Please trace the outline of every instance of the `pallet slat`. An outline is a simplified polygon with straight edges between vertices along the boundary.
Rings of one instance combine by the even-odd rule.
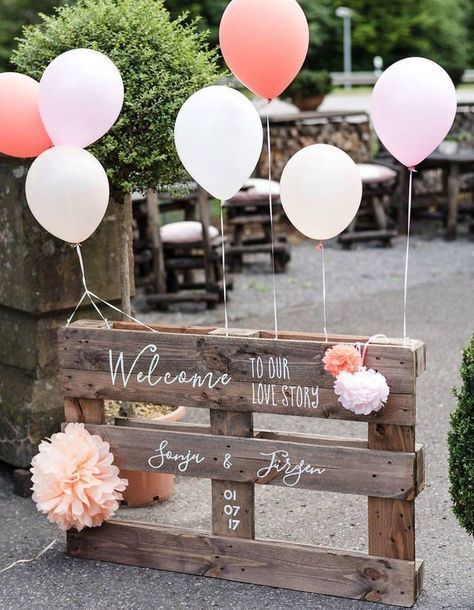
[[[324,371],[322,359],[329,345],[323,341],[284,339],[275,340],[256,337],[227,337],[214,334],[158,333],[117,329],[85,328],[72,326],[60,331],[59,353],[62,368],[89,372],[110,371],[109,354],[111,349],[114,365],[117,360],[119,353],[123,353],[124,366],[128,371],[139,354],[143,352],[135,366],[135,371],[144,370],[145,374],[157,352],[160,356],[160,361],[155,371],[155,376],[165,370],[173,376],[183,370],[191,373],[205,374],[212,371],[215,375],[226,373],[232,377],[232,383],[226,386],[226,395],[235,382],[256,382],[280,385],[317,385],[321,388],[333,389],[334,379]],[[412,394],[415,388],[417,351],[408,346],[372,344],[367,349],[366,366],[383,371],[393,394]],[[287,364],[280,367],[282,377],[270,375],[269,357]],[[252,360],[259,357],[264,361],[261,375],[252,374]],[[146,349],[149,344],[156,345],[157,351]],[[174,385],[176,391],[180,386]]]
[[[359,438],[334,436],[272,430],[265,430],[255,429],[254,434],[255,438],[271,440],[278,440],[286,442],[298,442],[309,444],[364,448],[368,448],[368,440]],[[165,431],[186,432],[192,432],[204,434],[210,434],[210,428],[207,424],[202,424],[183,422],[165,422],[155,421],[143,418],[135,418],[115,417],[113,421],[113,425],[124,427],[130,427],[154,429]],[[418,488],[424,489],[424,458],[425,454],[424,445],[420,443],[415,443],[415,451],[418,455],[417,464],[417,474]]]
[[[415,507],[414,496],[407,499],[392,499],[376,497],[368,497],[368,540],[369,552],[374,555],[409,560],[414,560],[416,556],[415,549]],[[368,439],[369,449],[397,452],[402,455],[415,449],[415,427],[388,426],[369,424]],[[423,473],[415,466],[415,476],[424,477]],[[414,484],[418,487],[418,481]],[[419,483],[424,485],[424,481]]]
[[[353,447],[308,444],[252,438],[246,438],[112,426],[86,425],[88,430],[109,442],[117,464],[120,469],[170,473],[246,483],[266,484],[400,499],[411,498],[416,495],[415,465],[417,457],[415,453],[386,452]],[[225,454],[231,455],[232,468],[226,469],[223,464]],[[161,466],[158,470],[148,464],[150,459],[152,466]],[[187,466],[178,465],[186,460]]]
[[[255,489],[253,483],[245,483],[213,479],[212,484],[212,530],[214,534],[235,537],[253,539],[255,535]],[[211,410],[210,415],[210,433],[216,435],[232,436],[249,438],[253,437],[253,417],[251,413],[227,412]],[[225,468],[230,469],[230,456]],[[224,455],[231,456],[228,451]]]
[[[304,408],[296,406],[272,405],[252,405],[252,388],[247,384],[233,384],[233,392],[228,394],[217,392],[212,398],[208,392],[195,388],[188,388],[180,391],[167,387],[158,389],[131,382],[126,389],[110,386],[108,373],[90,373],[65,370],[62,373],[64,395],[73,397],[79,394],[85,398],[93,398],[137,401],[198,408],[260,413],[271,413],[277,415],[288,415],[350,421],[372,422],[386,424],[392,423],[404,426],[412,426],[415,421],[415,396],[400,394],[391,394],[385,406],[381,411],[368,415],[359,415],[345,409],[338,401],[337,397],[332,390],[319,388],[319,405],[315,408]]]
[[[415,566],[415,562],[377,558],[360,553],[281,542],[229,538],[180,528],[118,521],[109,521],[99,528],[86,529],[79,533],[73,530],[68,531],[68,552],[71,556],[86,559],[99,560],[179,572],[228,580],[272,586],[408,607],[414,603],[416,596],[416,574],[423,568]]]
[[[347,410],[339,403],[337,397],[331,389],[319,388],[319,407],[313,408],[288,407],[281,405],[252,405],[252,387],[245,383],[233,383],[233,392],[228,394],[226,390],[214,390],[213,394],[198,388],[182,388],[178,390],[172,386],[164,386],[159,389],[131,380],[126,388],[111,386],[109,372],[91,372],[66,369],[61,371],[64,396],[71,397],[80,396],[84,398],[137,401],[170,405],[219,410],[277,414],[352,421],[375,422],[385,424],[392,423],[407,426],[415,424],[415,399],[414,395],[398,394],[391,394],[382,411],[368,415],[358,415]]]

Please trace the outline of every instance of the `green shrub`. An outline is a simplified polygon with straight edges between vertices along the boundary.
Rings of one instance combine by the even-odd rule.
[[[207,47],[207,33],[197,31],[195,23],[185,24],[182,18],[173,21],[161,0],[79,0],[74,6],[61,6],[53,16],[42,16],[41,24],[26,27],[12,60],[19,70],[39,80],[48,63],[61,53],[74,48],[85,47],[103,52],[116,64],[121,73],[125,87],[125,98],[123,110],[117,122],[110,132],[91,148],[91,152],[99,159],[106,169],[115,195],[126,193],[133,189],[160,188],[177,183],[186,176],[176,153],[173,136],[175,118],[184,101],[198,89],[216,82],[219,76],[216,52]]]
[[[457,409],[451,414],[451,428],[448,436],[449,454],[449,473],[451,484],[450,491],[453,504],[453,511],[462,527],[469,533],[474,536],[474,335],[464,351],[461,369],[462,387],[460,391],[454,391],[458,401]]]

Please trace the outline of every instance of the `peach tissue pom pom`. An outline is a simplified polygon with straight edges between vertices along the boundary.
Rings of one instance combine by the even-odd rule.
[[[362,358],[357,348],[352,345],[346,344],[337,344],[327,350],[323,360],[325,370],[334,377],[336,377],[343,371],[350,373],[356,373],[362,365]]]
[[[123,498],[121,493],[126,487],[129,481],[119,478],[119,468],[113,465],[113,458],[109,444],[96,435],[91,435],[81,423],[69,423],[61,433],[54,434],[49,441],[42,441],[39,446],[39,452],[32,460],[33,499],[37,504],[38,511],[46,513],[50,522],[56,523],[62,531],[75,527],[79,532],[85,527],[99,526],[106,520],[110,518],[119,507],[119,501]]]
[[[367,415],[373,412],[378,411],[384,406],[389,394],[389,387],[384,376],[380,373],[362,366],[356,373],[350,373],[346,371],[342,371],[337,377],[334,386],[335,393],[339,396],[339,402],[347,409],[357,414]]]

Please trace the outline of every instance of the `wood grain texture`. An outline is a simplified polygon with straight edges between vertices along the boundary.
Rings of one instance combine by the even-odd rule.
[[[91,373],[86,371],[63,369],[60,373],[62,379],[63,393],[67,397],[82,396],[92,398],[135,401],[144,402],[218,410],[263,413],[269,413],[351,421],[387,423],[396,423],[402,425],[412,425],[415,421],[414,396],[405,394],[391,394],[385,406],[381,411],[368,415],[358,415],[347,410],[340,404],[332,389],[319,388],[319,407],[314,409],[305,409],[294,407],[263,405],[252,405],[252,390],[248,383],[232,382],[232,388],[215,389],[212,396],[207,390],[189,387],[178,389],[172,386],[152,387],[137,383],[132,378],[126,388],[112,386],[110,382],[110,374],[106,371]]]
[[[397,344],[370,345],[367,352],[366,364],[383,372],[392,389],[386,406],[380,412],[365,416],[356,415],[343,408],[333,390],[334,379],[324,371],[321,360],[328,346],[325,342],[307,339],[275,339],[249,336],[220,336],[220,329],[179,327],[176,333],[171,326],[165,326],[167,333],[125,329],[132,325],[122,324],[113,330],[102,329],[99,324],[81,323],[77,327],[73,325],[61,331],[59,349],[62,372],[63,389],[65,396],[103,399],[132,400],[224,410],[262,412],[359,421],[412,425],[415,421],[415,404],[414,395],[415,375],[424,347],[413,341],[406,346]],[[203,378],[209,373],[230,376],[231,380],[227,385],[219,384],[211,388],[205,384],[154,382],[167,371],[172,378],[182,371],[189,377],[195,373]],[[269,358],[287,360],[287,378],[272,378],[268,365],[263,367],[263,375],[259,378],[252,377],[251,358],[258,357],[268,364]],[[109,349],[115,364],[119,353],[123,353],[124,370],[128,372],[138,354],[149,345],[156,346],[157,351],[145,350],[140,359],[140,368],[135,368],[125,387],[120,373],[112,382],[110,370]],[[160,357],[159,364],[154,368],[151,384],[143,380],[156,352]],[[263,383],[270,393],[261,405],[256,398],[257,385]],[[302,398],[304,392],[309,392],[311,404]],[[141,371],[143,376],[141,382],[136,375]]]
[[[368,440],[359,438],[300,433],[271,430],[267,430],[255,429],[253,437],[270,440],[279,440],[285,442],[300,442],[306,444],[324,445],[350,447],[368,448]],[[203,434],[210,434],[210,427],[205,424],[200,424],[185,422],[165,422],[155,421],[143,418],[132,418],[116,417],[113,421],[114,425],[125,427],[137,427],[167,431],[184,432],[191,432]],[[415,443],[415,451],[417,455],[417,484],[420,491],[424,488],[424,470],[425,448],[424,444]]]
[[[64,403],[65,422],[77,422],[86,423],[101,424],[105,423],[104,401],[100,399],[80,398],[65,398]]]
[[[109,371],[109,348],[115,354],[123,350],[125,365],[130,365],[140,351],[150,343],[156,344],[160,354],[160,366],[166,366],[167,371],[179,373],[182,369],[203,374],[210,371],[230,374],[234,382],[249,382],[251,378],[250,358],[259,356],[263,358],[287,358],[291,378],[283,380],[271,378],[266,367],[258,381],[263,383],[314,385],[324,388],[333,389],[334,379],[324,371],[322,359],[329,345],[323,341],[284,339],[269,339],[251,336],[224,336],[217,334],[195,334],[164,332],[155,333],[147,331],[75,327],[71,326],[61,329],[59,350],[61,365],[64,369],[91,371]],[[415,353],[410,346],[371,344],[366,352],[365,365],[383,372],[393,393],[410,394],[414,392],[415,380]],[[144,367],[149,366],[153,355],[145,352],[141,360]]]
[[[415,493],[415,453],[389,452],[342,445],[337,446],[308,444],[256,438],[242,438],[131,427],[87,425],[87,429],[94,434],[98,434],[110,444],[117,465],[122,469],[169,473],[247,483],[267,484],[295,486],[299,488],[395,498],[413,497]],[[178,461],[156,458],[151,461],[155,466],[160,464],[159,471],[148,464],[148,459],[159,454],[158,449],[165,440],[167,444],[165,450],[184,455],[189,451],[204,458],[203,462],[191,461],[184,472],[178,469]],[[293,467],[301,463],[325,470],[315,474],[303,472],[298,482],[294,476],[286,476],[289,470],[273,470],[259,477],[256,472],[269,466],[275,451],[275,464],[284,465],[287,458]],[[223,459],[226,453],[231,454],[232,469],[223,469]]]
[[[109,442],[118,468],[212,478],[213,534],[130,522],[109,521],[100,528],[68,533],[68,552],[74,556],[142,566],[411,607],[422,588],[424,572],[423,562],[415,562],[415,497],[424,487],[424,447],[415,444],[415,378],[425,370],[425,346],[421,341],[389,339],[368,347],[366,365],[384,373],[392,390],[387,405],[379,413],[359,417],[342,408],[333,392],[333,379],[323,371],[322,358],[328,346],[319,334],[280,332],[277,340],[273,331],[232,329],[228,337],[222,328],[156,325],[154,333],[129,322],[115,323],[112,331],[105,328],[102,322],[80,321],[60,331],[59,348],[64,387],[66,421],[84,421],[88,430]],[[305,546],[289,543],[255,540],[254,484],[289,486],[312,490],[368,495],[369,554]],[[368,440],[252,429],[252,412],[277,413],[368,422]],[[152,422],[148,420],[115,418],[114,425],[104,425],[103,399],[107,398],[190,406],[211,409],[211,425]],[[155,352],[144,350],[139,366],[124,384],[121,376],[112,384],[109,349],[115,358],[122,351],[125,372],[129,369],[139,352],[150,345],[156,346]],[[166,372],[174,377],[184,370],[185,380],[192,375],[231,376],[231,382],[213,385],[160,382]],[[267,365],[259,376],[252,375],[251,358],[287,360],[286,375],[273,377]],[[317,388],[317,406],[296,405],[289,387]],[[257,405],[252,383],[263,383],[275,396]],[[365,337],[330,336],[328,344],[366,342]],[[239,506],[238,528],[229,529],[228,504]],[[154,355],[159,352],[159,364],[146,377]],[[231,466],[223,468],[226,457]],[[178,466],[189,459],[185,469]]]
[[[255,538],[255,497],[254,484],[212,479],[212,534],[250,539]],[[253,438],[253,413],[227,412],[211,410],[210,415],[210,433],[214,435],[235,436],[246,438]]]
[[[391,500],[386,498],[374,497],[368,497],[368,535],[369,553],[373,555],[409,560],[415,560],[415,508],[414,495],[409,494],[409,500]],[[409,452],[415,450],[415,427],[373,424],[369,424],[368,441],[369,448],[377,450],[381,449],[392,452]],[[417,476],[417,469],[415,461],[415,479]],[[418,486],[415,482],[415,495]]]
[[[67,535],[68,554],[77,558],[108,561],[130,565],[146,567],[242,582],[273,586],[375,602],[410,607],[415,601],[417,580],[415,562],[373,557],[363,553],[270,541],[235,539],[179,528],[118,521],[109,521],[99,528],[86,529],[79,533],[71,529]]]

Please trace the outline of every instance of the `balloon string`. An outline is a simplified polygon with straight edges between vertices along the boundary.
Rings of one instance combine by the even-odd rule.
[[[0,570],[0,573],[4,573],[17,565],[33,562],[41,557],[56,544],[57,539],[55,539],[50,543],[38,553],[35,557],[27,559],[20,559],[15,561],[9,565]]]
[[[87,298],[105,323],[109,330],[111,327],[109,321],[104,316],[93,299],[95,299],[110,308],[150,331],[154,332],[158,332],[157,330],[147,325],[136,318],[130,315],[98,296],[88,289],[85,274],[85,270],[81,250],[81,245],[76,243],[75,248],[78,256],[82,277],[82,283],[84,287],[84,292],[76,306],[71,316],[67,319],[66,326],[69,326],[82,303]]]
[[[408,281],[409,255],[411,220],[412,198],[413,174],[416,170],[412,167],[409,167],[409,178],[408,199],[407,222],[407,229],[406,248],[405,257],[404,280],[404,290],[403,313],[403,335],[404,341],[407,337],[407,303]]]
[[[224,231],[223,208],[223,202],[221,202],[220,209],[221,236],[222,267],[223,279],[223,287],[224,309],[225,328],[226,338],[228,335],[228,322],[227,299],[227,293],[226,270],[225,247]]]
[[[318,246],[321,252],[322,256],[322,277],[323,299],[323,326],[325,337],[325,342],[328,343],[327,324],[327,320],[326,297],[326,280],[325,259],[324,246],[322,242],[320,242],[319,246]]]
[[[274,230],[273,210],[272,193],[272,173],[271,168],[272,164],[271,143],[270,125],[269,116],[269,109],[267,105],[266,123],[267,135],[268,170],[268,189],[269,207],[271,236],[271,249],[272,269],[273,291],[274,326],[275,328],[275,339],[279,338],[278,337],[277,301],[276,284],[275,259]]]
[[[371,336],[368,339],[364,344],[360,342],[356,342],[355,346],[359,351],[361,355],[362,361],[362,365],[364,365],[365,361],[366,353],[370,342],[371,342],[376,339],[382,338],[386,340],[388,340],[387,336],[379,333]]]

